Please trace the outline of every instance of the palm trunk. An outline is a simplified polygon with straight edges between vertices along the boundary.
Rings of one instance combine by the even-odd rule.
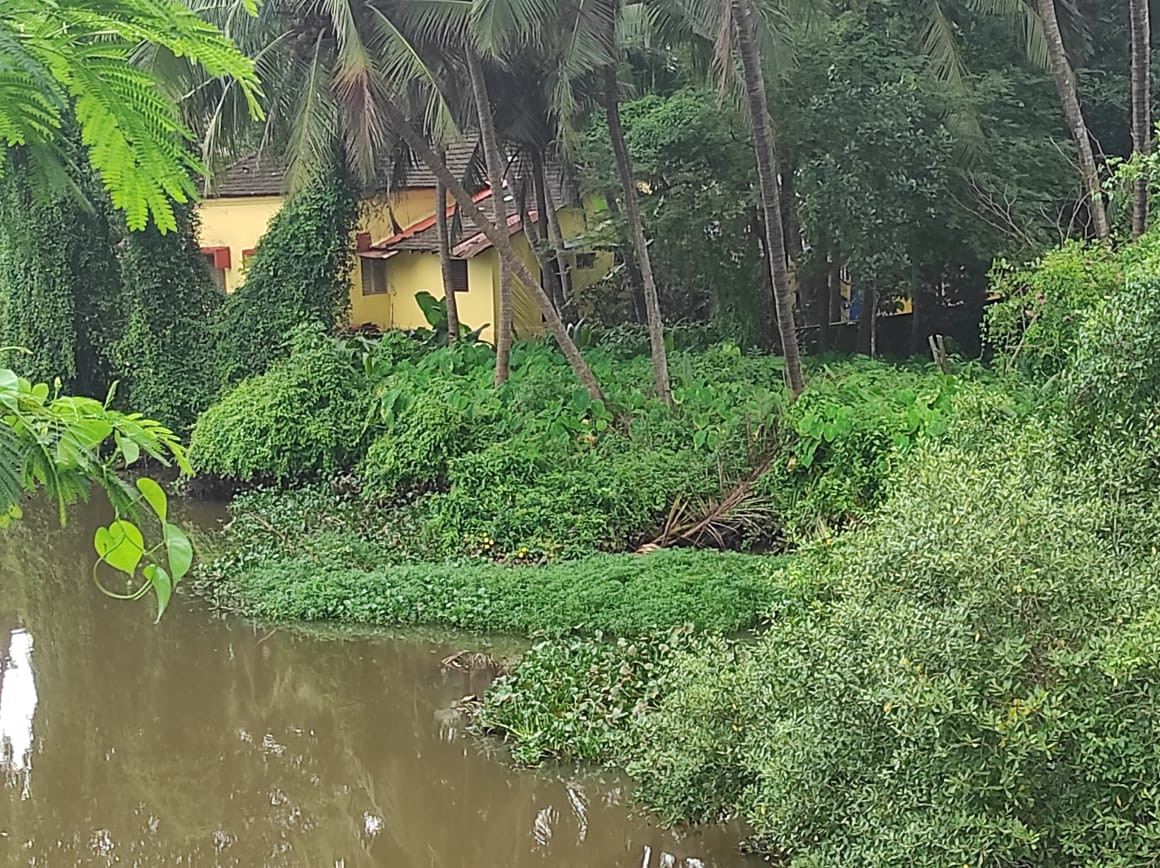
[[[1056,0],[1037,0],[1037,7],[1043,26],[1052,73],[1068,126],[1078,150],[1081,177],[1097,238],[1105,242],[1110,239],[1110,230],[1106,214],[1099,177],[1089,134],[1079,103],[1074,73],[1066,54],[1059,26],[1055,5]]]
[[[517,198],[521,223],[540,270],[541,280],[558,313],[564,316],[564,303],[553,258],[546,254],[545,250],[549,245],[542,217],[542,206],[533,202],[537,210],[537,220],[532,222],[527,200],[527,182],[522,187]]]
[[[642,277],[655,383],[658,395],[666,404],[673,406],[664,338],[664,329],[655,279],[651,265],[651,259],[644,234],[635,176],[620,120],[619,105],[619,84],[615,67],[610,65],[604,71],[604,104],[611,142],[623,191],[625,210],[636,259],[639,265]]]
[[[546,235],[552,251],[550,258],[556,263],[554,278],[560,290],[560,312],[565,315],[572,309],[572,291],[569,273],[565,263],[562,235],[549,185],[542,154],[537,152],[533,157],[533,167],[538,215],[541,225],[545,227]]]
[[[445,296],[445,305],[448,323],[448,343],[453,344],[458,341],[460,333],[460,324],[456,299],[451,270],[450,239],[446,202],[447,198],[446,187],[437,177],[435,191],[436,225],[442,280]],[[441,150],[438,155],[439,161],[446,161]]]
[[[567,262],[567,258],[561,225],[559,221],[558,207],[546,178],[543,178],[544,203],[550,240],[555,252],[555,257],[559,270],[561,290],[563,294],[565,312],[573,308],[573,290],[570,271]]]
[[[455,200],[462,215],[475,224],[501,255],[506,253],[512,264],[513,276],[523,284],[538,302],[549,330],[578,378],[593,400],[604,401],[604,395],[597,379],[570,336],[544,289],[523,263],[514,256],[506,227],[496,227],[483,213],[461,182],[438,157],[428,142],[407,119],[394,103],[384,101],[381,107],[389,128],[405,141],[412,151],[444,185]]]
[[[1150,62],[1150,19],[1149,0],[1130,0],[1132,137],[1134,155],[1144,159],[1150,154],[1152,137]],[[1149,215],[1149,180],[1143,170],[1135,182],[1133,194],[1133,237],[1138,238],[1147,231]]]
[[[468,47],[466,54],[479,121],[480,132],[492,194],[491,199],[494,225],[502,232],[506,232],[508,215],[503,181],[504,167],[499,147],[492,111],[480,58],[473,48]],[[509,379],[512,336],[512,304],[511,281],[513,253],[510,244],[504,250],[497,247],[500,270],[496,333],[496,358],[495,385],[500,385]]]
[[[624,234],[620,208],[615,191],[606,191],[605,196],[608,209],[616,228],[617,238],[617,249],[621,259],[624,264],[632,297],[633,311],[636,323],[646,321],[644,295],[644,285],[638,262],[632,254],[631,244]]]
[[[734,20],[739,53],[742,60],[762,202],[766,254],[772,283],[778,331],[786,364],[787,383],[793,396],[797,397],[805,389],[793,312],[793,295],[788,278],[773,134],[752,9],[748,0],[736,0]]]

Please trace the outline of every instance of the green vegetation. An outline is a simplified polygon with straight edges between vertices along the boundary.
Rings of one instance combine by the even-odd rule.
[[[262,372],[289,352],[288,338],[301,324],[318,323],[328,329],[335,327],[349,304],[350,242],[357,214],[357,197],[341,175],[332,171],[310,188],[291,197],[271,222],[247,268],[244,286],[227,298],[215,327],[218,336],[219,378],[225,385]]]
[[[770,560],[734,553],[665,552],[648,555],[594,555],[583,559],[539,566],[504,565],[481,563],[402,563],[369,568],[338,566],[325,556],[284,557],[239,570],[214,589],[219,603],[265,621],[332,621],[381,625],[442,625],[478,631],[523,634],[581,632],[626,636],[688,622],[699,628],[725,633],[754,628],[779,595],[769,580]]]
[[[192,433],[191,459],[207,478],[243,487],[217,558],[202,564],[198,587],[221,607],[263,620],[445,626],[542,638],[481,702],[478,727],[507,737],[519,762],[582,758],[621,765],[637,782],[640,800],[670,823],[742,817],[758,850],[788,866],[969,865],[1149,865],[1159,862],[1160,609],[1156,586],[1160,452],[1160,236],[1145,233],[1154,177],[1144,5],[886,0],[834,3],[828,13],[758,0],[649,6],[502,3],[479,16],[438,4],[403,13],[389,4],[284,3],[256,18],[214,8],[266,73],[271,119],[258,132],[254,72],[220,34],[184,8],[126,0],[13,1],[0,12],[0,50],[14,97],[0,105],[0,348],[30,379],[0,369],[0,509],[17,517],[21,495],[44,489],[64,507],[98,483],[121,512],[94,540],[103,564],[136,580],[125,597],[154,593],[161,613],[193,555],[155,483],[126,484],[116,474],[145,455],[185,465],[171,430],[109,407],[117,377],[129,401]],[[341,335],[359,199],[421,162],[489,241],[498,264],[497,349],[450,330],[434,293],[421,296],[433,331],[371,339]],[[288,161],[293,195],[272,223],[238,292],[224,300],[210,288],[184,208],[197,167],[185,128],[228,153],[269,145]],[[494,222],[475,205],[477,165],[454,176],[442,156],[454,125],[481,140],[497,191]],[[513,279],[537,296],[551,340],[509,342],[505,290]],[[570,239],[546,216],[560,176],[577,179],[589,206],[587,227]],[[539,262],[530,270],[514,256],[502,212],[510,202]],[[611,251],[616,267],[583,293],[569,286],[582,261]],[[1093,139],[1118,168],[1105,196]],[[898,365],[833,351],[921,357]],[[748,99],[738,108],[713,95],[738,84]],[[909,330],[877,319],[907,305]],[[944,334],[976,362],[941,351]]]
[[[1104,261],[1127,277],[1120,290],[1069,308],[1081,322],[1059,374],[1042,387],[956,395],[956,412],[942,437],[925,437],[884,481],[888,494],[862,525],[835,538],[810,542],[771,576],[777,587],[792,589],[768,611],[769,627],[754,643],[710,641],[673,651],[653,637],[632,646],[645,660],[664,653],[665,664],[643,678],[609,679],[625,649],[580,643],[539,648],[493,689],[479,721],[514,738],[517,758],[531,763],[552,756],[592,757],[623,764],[638,783],[640,800],[670,822],[710,820],[740,814],[752,826],[755,846],[794,865],[976,864],[1020,865],[1147,864],[1160,857],[1151,832],[1157,797],[1146,784],[1160,773],[1155,715],[1160,658],[1156,629],[1155,546],[1160,523],[1153,493],[1157,478],[1155,328],[1160,302],[1151,240],[1114,256],[1073,247],[1026,273],[1030,282],[1055,281],[1058,294],[1081,298],[1089,277],[1080,269],[1078,289],[1060,282],[1061,258]],[[1031,331],[1009,351],[1047,360],[1059,349],[1058,334]]]
[[[357,460],[362,430],[370,402],[365,379],[336,344],[317,327],[305,327],[294,332],[290,357],[273,363],[267,372],[243,381],[204,413],[192,435],[191,450],[199,470],[241,481],[288,481],[313,475],[336,473]]]

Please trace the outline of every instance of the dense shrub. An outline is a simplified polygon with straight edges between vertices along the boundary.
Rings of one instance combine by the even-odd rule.
[[[34,382],[52,383],[58,376],[69,393],[104,399],[115,376],[112,360],[113,346],[123,327],[125,314],[121,274],[115,250],[124,229],[122,218],[113,209],[99,177],[91,170],[77,131],[61,139],[62,157],[75,168],[60,183],[76,185],[72,193],[60,188],[52,192],[36,188],[29,154],[16,150],[6,150],[0,188],[0,347],[19,347],[28,353],[0,353],[0,362],[21,372]]]
[[[631,635],[688,623],[707,630],[734,631],[752,628],[779,594],[769,579],[769,560],[739,554],[684,551],[662,552],[650,555],[605,555],[535,567],[500,565],[480,562],[383,564],[375,567],[351,566],[348,553],[321,551],[315,545],[310,553],[263,560],[242,569],[209,569],[220,577],[209,589],[219,603],[253,618],[272,621],[332,621],[380,625],[442,625],[474,630],[525,634],[581,632]]]
[[[302,323],[316,322],[329,329],[338,323],[349,302],[350,241],[357,217],[357,201],[350,185],[336,173],[291,196],[271,222],[246,268],[245,284],[228,297],[215,324],[219,343],[219,377],[226,385],[264,371],[271,363],[289,354],[288,336]]]
[[[1081,338],[1085,325],[1104,300],[1119,291],[1126,283],[1155,275],[1160,269],[1160,234],[1153,233],[1139,242],[1116,251],[1105,245],[1070,242],[1021,268],[1002,266],[992,271],[992,289],[1003,297],[987,309],[984,325],[987,340],[1005,366],[1016,365],[1037,376],[1044,377],[1060,373],[1067,365],[1073,352],[1082,345]]]
[[[286,481],[336,473],[356,464],[365,450],[365,428],[371,394],[364,374],[344,345],[322,333],[320,329],[307,327],[294,332],[290,357],[275,363],[265,373],[242,381],[205,412],[198,421],[191,438],[191,457],[200,472],[239,481]]]
[[[115,367],[121,380],[125,405],[178,431],[188,431],[200,413],[212,403],[218,392],[216,345],[210,322],[225,298],[214,285],[196,241],[196,221],[187,208],[178,211],[179,230],[162,235],[152,224],[140,232],[129,232],[122,259],[128,320],[124,331],[114,348]]]
[[[1141,783],[1160,776],[1156,703],[1160,698],[1160,663],[1155,652],[1155,557],[1128,547],[1112,529],[1113,515],[1097,498],[1060,497],[1077,486],[1076,476],[1061,477],[1052,425],[1005,426],[991,422],[950,446],[920,451],[873,524],[792,562],[783,581],[814,585],[814,593],[776,608],[772,629],[756,645],[727,656],[690,654],[673,670],[661,709],[642,718],[633,740],[639,747],[630,768],[640,781],[642,798],[669,819],[710,818],[742,811],[764,847],[797,865],[984,864],[1002,865],[1149,864],[1160,857],[1154,820],[1160,796]]]

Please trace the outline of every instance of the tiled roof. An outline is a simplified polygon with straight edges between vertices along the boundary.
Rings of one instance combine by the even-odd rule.
[[[267,155],[260,156],[255,154],[241,159],[224,172],[214,188],[212,195],[220,198],[275,196],[283,195],[287,192],[286,165],[283,159]],[[379,188],[412,189],[434,188],[435,176],[425,164],[419,163],[400,170],[391,184],[385,176]],[[466,178],[475,150],[474,143],[462,143],[449,146],[446,152],[448,167],[456,178]]]
[[[395,235],[373,243],[375,251],[387,251],[438,252],[438,240],[434,214],[404,229]],[[450,220],[452,255],[459,257],[470,257],[491,246],[475,222],[465,215],[458,215],[457,219]],[[557,208],[574,201],[576,197],[569,191],[561,176],[557,174],[549,179]],[[508,226],[510,235],[522,230],[521,221],[510,193],[508,199]],[[490,189],[485,189],[473,198],[488,217],[491,213]],[[537,211],[534,207],[529,210],[529,217],[534,223],[538,218]],[[456,218],[456,208],[452,205],[447,212],[449,218]]]

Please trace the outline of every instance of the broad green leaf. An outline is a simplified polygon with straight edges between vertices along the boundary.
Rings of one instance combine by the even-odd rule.
[[[19,379],[13,371],[6,369],[0,369],[0,404],[15,412],[18,410]]]
[[[130,438],[117,436],[117,441],[119,448],[125,462],[126,466],[132,466],[140,459],[140,448],[138,444]]]
[[[161,565],[149,564],[143,571],[146,578],[152,585],[158,602],[158,609],[156,623],[160,621],[171,599],[173,587],[173,583],[168,574]]]
[[[166,524],[164,528],[164,537],[169,564],[174,584],[178,583],[188,572],[193,562],[193,551],[191,542],[185,533],[175,525]]]
[[[94,546],[100,559],[113,568],[130,576],[134,574],[144,554],[144,542],[142,534],[134,523],[124,520],[116,520],[108,527],[98,528],[94,538]]]
[[[167,497],[160,485],[150,478],[145,477],[137,480],[137,488],[163,524],[167,521]]]

